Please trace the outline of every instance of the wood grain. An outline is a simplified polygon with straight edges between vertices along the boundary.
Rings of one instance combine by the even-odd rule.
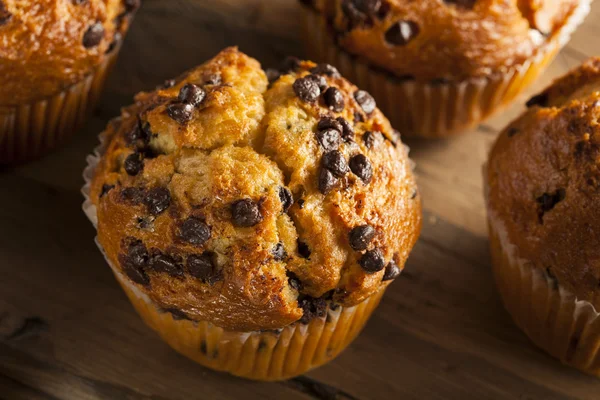
[[[87,153],[97,144],[96,136],[123,105],[130,103],[133,95],[210,58],[225,46],[236,45],[266,65],[276,65],[285,54],[303,55],[296,0],[145,0],[127,40],[98,112],[81,133],[62,150],[26,167],[0,169],[0,336],[0,399],[259,399],[517,399],[596,399],[600,390],[600,381],[564,367],[531,345],[503,309],[491,277],[481,185],[481,166],[498,130],[522,111],[522,100],[469,133],[451,140],[410,142],[426,210],[424,231],[402,278],[392,285],[361,337],[335,361],[295,380],[270,384],[249,382],[205,369],[176,354],[139,320],[94,244],[94,231],[81,211],[81,174]],[[586,22],[550,68],[528,93],[534,93],[554,78],[600,50],[600,3],[596,3]]]

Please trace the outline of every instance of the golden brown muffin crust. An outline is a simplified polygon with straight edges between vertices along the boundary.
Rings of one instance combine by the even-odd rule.
[[[104,59],[107,52],[113,51],[126,31],[131,15],[139,6],[141,0],[0,0],[0,106],[20,104],[29,102],[56,94],[90,74]]]
[[[600,238],[600,128],[597,121],[600,116],[600,58],[594,58],[558,80],[541,94],[531,99],[527,112],[508,127],[500,136],[491,152],[487,170],[489,189],[488,205],[492,215],[506,227],[509,241],[516,246],[518,256],[526,260],[536,267],[545,270],[548,275],[583,300],[593,301],[600,283],[600,259],[597,242]]]
[[[442,80],[460,80],[500,73],[529,59],[538,52],[545,42],[553,39],[577,7],[579,0],[344,0],[314,0],[311,5],[327,19],[339,45],[349,53],[360,57],[400,78],[409,78],[421,81]]]
[[[332,68],[290,59],[283,72],[269,71],[271,85],[258,62],[230,47],[205,64],[154,92],[138,94],[134,105],[124,110],[121,120],[110,124],[104,135],[108,143],[92,183],[91,198],[97,207],[99,241],[111,263],[119,268],[165,310],[177,310],[193,320],[208,320],[223,328],[246,331],[278,328],[319,314],[328,302],[352,307],[387,285],[401,271],[421,229],[420,202],[407,153],[398,136],[374,104],[371,97],[346,81]]]

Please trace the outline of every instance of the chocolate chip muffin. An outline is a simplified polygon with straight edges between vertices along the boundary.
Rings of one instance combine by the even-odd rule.
[[[600,215],[600,170],[597,163],[600,158],[600,58],[594,58],[558,80],[546,90],[529,101],[527,111],[503,131],[491,152],[486,170],[488,215],[493,262],[497,283],[507,309],[532,341],[563,362],[600,377],[600,345],[599,310],[600,260],[597,254],[600,221],[596,222]]]
[[[100,159],[91,159],[85,209],[98,224],[98,241],[118,279],[143,318],[175,349],[204,365],[254,379],[273,380],[294,376],[332,359],[357,335],[391,281],[399,275],[420,232],[421,206],[406,148],[368,93],[349,83],[330,65],[287,59],[281,70],[263,70],[257,61],[230,47],[208,62],[150,93],[141,93],[119,119],[112,122],[103,135],[104,145]]]
[[[41,155],[56,146],[79,127],[96,102],[107,74],[115,59],[134,12],[138,9],[141,0],[40,0],[34,1],[0,0],[0,164],[24,161]]]
[[[398,0],[300,0],[305,5],[307,49],[314,58],[336,65],[346,75],[371,92],[381,108],[404,134],[426,136],[445,136],[462,131],[479,122],[510,101],[534,79],[553,58],[556,53],[568,40],[570,34],[589,11],[589,0],[523,0],[515,1],[493,0],[424,0],[420,1]]]

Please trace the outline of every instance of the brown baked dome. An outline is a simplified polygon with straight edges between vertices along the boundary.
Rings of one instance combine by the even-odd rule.
[[[129,17],[140,5],[140,0],[0,0],[0,105],[13,105],[25,103],[56,94],[90,74],[118,44],[127,29]]]
[[[134,105],[124,110],[121,119],[110,124],[105,134],[106,146],[92,183],[91,198],[97,207],[99,241],[112,265],[117,266],[161,307],[194,320],[208,320],[223,328],[244,331],[280,328],[301,319],[305,322],[330,302],[352,307],[387,285],[401,271],[420,231],[421,207],[407,151],[368,93],[358,90],[330,66],[289,59],[281,72],[269,71],[270,82],[258,62],[230,47],[208,62],[151,93],[139,93]]]
[[[530,99],[528,110],[502,132],[491,152],[486,172],[489,186],[488,201],[490,219],[504,226],[510,243],[515,246],[516,255],[533,266],[542,269],[561,286],[571,291],[580,299],[600,304],[595,298],[600,284],[600,254],[597,249],[600,236],[600,127],[597,122],[600,117],[600,58],[594,58],[558,80],[541,94]]]
[[[419,81],[446,80],[454,81],[494,74],[523,63],[535,55],[543,45],[554,38],[578,6],[579,0],[344,0],[301,0],[317,9],[328,22],[339,46],[349,53],[360,57],[400,78],[415,79]]]

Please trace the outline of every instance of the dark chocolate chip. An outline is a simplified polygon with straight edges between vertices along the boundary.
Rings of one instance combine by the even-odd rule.
[[[334,87],[330,87],[325,91],[324,96],[324,101],[328,108],[334,112],[339,112],[343,111],[345,104],[344,97],[341,91]]]
[[[171,79],[164,81],[162,85],[158,86],[163,89],[167,89],[172,87],[176,85],[177,81],[174,79]]]
[[[353,27],[361,24],[365,22],[366,16],[357,9],[352,0],[343,0],[341,6],[343,14],[345,15],[349,22],[349,29],[353,29]]]
[[[125,0],[124,2],[126,11],[128,12],[132,12],[136,10],[140,7],[141,3],[141,0]]]
[[[287,253],[284,247],[283,243],[280,242],[276,244],[272,250],[272,254],[275,261],[281,261],[287,258]]]
[[[156,254],[150,261],[150,267],[154,270],[158,272],[162,272],[166,273],[171,276],[178,277],[183,276],[183,266],[172,257],[168,255],[162,254]]]
[[[265,71],[269,83],[271,84],[278,80],[281,76],[281,74],[278,70],[271,68],[270,68]]]
[[[120,193],[121,199],[125,201],[130,202],[134,204],[138,204],[142,202],[143,200],[144,195],[144,191],[142,189],[134,187],[127,187],[123,189],[122,189]]]
[[[303,311],[303,316],[299,321],[303,324],[308,324],[312,319],[317,318],[321,318],[325,316],[327,311],[327,303],[324,299],[320,298],[313,298],[308,296],[299,301],[299,306]]]
[[[101,22],[97,22],[88,27],[88,28],[84,34],[82,43],[85,48],[90,48],[95,47],[100,44],[100,43],[104,37],[105,32],[104,27]]]
[[[371,226],[366,224],[364,225],[358,226],[352,229],[349,234],[349,242],[352,249],[357,251],[362,250],[366,250],[371,242],[375,236],[375,229]]]
[[[363,140],[367,148],[370,149],[374,146],[376,140],[376,136],[374,132],[370,131],[366,131],[363,135]]]
[[[194,107],[190,104],[180,103],[172,103],[167,106],[167,112],[168,116],[180,124],[185,124],[192,119],[193,111]]]
[[[373,97],[366,91],[362,90],[359,90],[354,93],[354,97],[356,101],[362,109],[366,114],[370,114],[374,111],[376,107],[376,103]]]
[[[291,56],[287,56],[284,60],[281,66],[281,71],[286,72],[291,72],[296,70],[300,67],[301,63],[301,62],[297,57]]]
[[[1,1],[0,2],[0,26],[7,24],[12,18],[12,14],[7,8],[5,4]]]
[[[347,120],[342,117],[339,117],[335,120],[337,121],[341,124],[342,128],[342,137],[345,142],[352,142],[354,137],[354,129],[352,125]]]
[[[320,192],[325,195],[329,193],[338,183],[338,179],[333,175],[333,173],[326,168],[321,168],[319,175],[318,183],[318,187]]]
[[[381,6],[381,0],[352,0],[352,2],[358,11],[368,15],[372,15],[376,14],[379,10]]]
[[[326,75],[335,78],[337,78],[341,76],[338,70],[333,66],[329,64],[321,63],[323,64],[319,64],[310,70],[311,73],[319,75]]]
[[[358,111],[355,111],[353,115],[354,119],[355,124],[356,123],[360,122],[364,122],[365,120],[363,114]]]
[[[309,259],[311,254],[311,251],[308,245],[304,242],[299,239],[298,238],[297,243],[298,253],[302,258]]]
[[[317,126],[317,130],[319,131],[323,131],[329,129],[334,129],[340,133],[340,135],[343,131],[343,127],[341,122],[340,121],[330,117],[324,117],[318,122]]]
[[[222,82],[222,77],[220,73],[210,73],[205,75],[204,74],[203,81],[205,85],[220,85]]]
[[[183,86],[180,91],[178,97],[179,101],[186,104],[196,107],[200,105],[206,97],[206,92],[200,87],[194,84],[188,83]]]
[[[205,282],[209,280],[213,276],[214,272],[213,254],[209,253],[205,253],[201,255],[192,255],[188,256],[187,261],[187,269],[190,275]]]
[[[203,221],[199,219],[194,217],[190,217],[181,224],[179,228],[178,237],[182,240],[193,245],[200,246],[207,242],[211,236],[211,228]]]
[[[536,200],[539,205],[539,209],[538,213],[540,222],[541,224],[543,221],[543,217],[545,213],[550,211],[561,201],[565,199],[566,193],[564,189],[559,189],[553,193],[545,193],[540,196]]]
[[[289,286],[294,289],[298,291],[302,290],[303,286],[301,282],[297,276],[292,272],[287,271],[288,282]]]
[[[339,148],[341,140],[341,136],[338,130],[332,129],[328,129],[317,132],[317,139],[320,144],[325,151],[329,151],[336,150]]]
[[[132,176],[136,176],[143,170],[144,166],[144,162],[142,156],[139,152],[134,152],[127,157],[124,162],[124,168],[128,175]]]
[[[328,152],[323,155],[321,162],[322,166],[333,173],[336,177],[343,177],[349,172],[349,168],[345,158],[341,152],[337,150],[333,150]]]
[[[309,79],[315,82],[318,86],[321,92],[322,92],[326,89],[328,85],[326,79],[320,75],[310,74],[304,78]]]
[[[387,30],[385,34],[385,38],[386,42],[392,45],[397,46],[403,46],[407,44],[412,40],[419,34],[420,30],[418,24],[412,21],[401,20],[395,23]]]
[[[374,249],[369,251],[368,251],[360,258],[359,263],[363,270],[369,273],[374,273],[382,270],[385,266],[383,254],[380,249]]]
[[[303,209],[305,201],[306,200],[300,199],[299,199],[297,203],[299,208],[299,209]]]
[[[143,147],[149,143],[151,137],[150,126],[147,122],[143,123],[140,121],[138,121],[131,130],[125,133],[125,140],[128,145],[138,147]]]
[[[416,189],[414,189],[412,193],[410,198],[411,200],[415,199],[418,195],[418,190]]]
[[[282,204],[282,208],[284,213],[288,211],[289,209],[293,204],[294,203],[293,196],[290,190],[284,187],[280,187],[279,190],[279,197]]]
[[[394,261],[390,261],[386,267],[382,281],[387,281],[392,280],[396,278],[400,275],[401,271],[400,269]]]
[[[308,78],[299,78],[294,82],[293,87],[294,91],[299,98],[304,102],[315,102],[319,96],[321,91],[318,84],[312,79]]]
[[[165,211],[170,205],[171,201],[171,196],[169,190],[166,188],[161,187],[157,187],[149,190],[146,194],[144,201],[144,203],[147,207],[150,214],[154,215],[158,215]]]
[[[358,154],[350,158],[349,164],[350,170],[366,184],[370,183],[373,175],[373,169],[371,164],[368,158],[362,154]]]
[[[103,184],[99,197],[100,198],[101,198],[105,195],[111,190],[115,187],[115,185]]]
[[[548,95],[545,91],[541,93],[532,97],[526,102],[526,106],[529,108],[534,107],[532,106],[546,107],[548,106],[548,102],[549,100]]]
[[[231,208],[233,224],[239,227],[251,227],[256,225],[263,220],[263,216],[261,213],[259,205],[250,199],[242,199],[232,203]]]
[[[130,239],[128,244],[124,244],[125,250],[125,254],[119,254],[119,261],[125,273],[130,279],[136,283],[144,285],[148,285],[151,281],[143,269],[147,266],[149,256],[146,247],[140,240]]]

